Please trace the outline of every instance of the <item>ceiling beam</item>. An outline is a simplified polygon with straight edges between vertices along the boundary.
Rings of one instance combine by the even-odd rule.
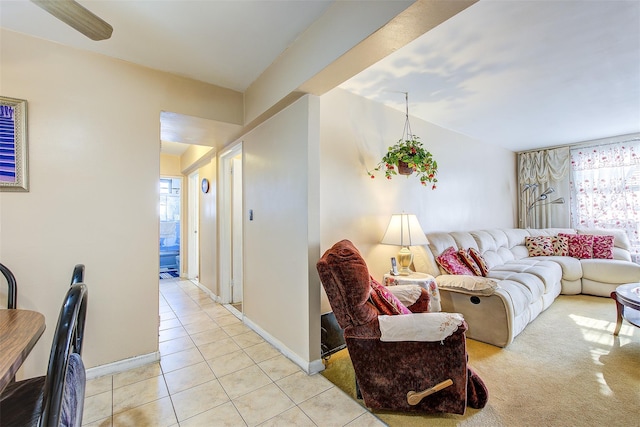
[[[298,89],[299,91],[316,95],[321,95],[336,87],[395,51],[401,48],[462,11],[474,4],[480,0],[441,1],[443,0],[419,0],[395,17],[391,21],[351,49],[301,85]]]
[[[401,2],[381,2],[373,8],[365,2],[336,2],[291,46],[269,67],[260,76],[244,93],[245,117],[245,126],[253,127],[305,94],[322,95],[414,40],[478,1],[470,0],[445,1],[439,0],[418,0]]]

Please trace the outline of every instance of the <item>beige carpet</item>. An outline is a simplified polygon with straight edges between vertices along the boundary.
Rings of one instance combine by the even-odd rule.
[[[420,425],[449,426],[572,426],[608,426],[640,427],[640,330],[625,322],[617,339],[612,334],[615,325],[616,311],[614,302],[608,298],[579,295],[575,296],[561,296],[506,348],[500,348],[468,339],[467,346],[471,365],[484,380],[489,390],[489,404],[482,410],[467,409],[466,415],[425,415],[417,416],[376,411],[375,415],[390,426],[416,426]],[[355,399],[354,373],[347,351],[343,350],[330,358],[323,375]]]

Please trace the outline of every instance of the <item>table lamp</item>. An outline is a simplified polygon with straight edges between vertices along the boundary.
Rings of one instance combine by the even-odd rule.
[[[409,275],[413,273],[409,268],[413,259],[413,255],[408,247],[412,246],[429,244],[415,214],[393,214],[381,243],[400,246],[402,247],[397,256],[400,275]]]

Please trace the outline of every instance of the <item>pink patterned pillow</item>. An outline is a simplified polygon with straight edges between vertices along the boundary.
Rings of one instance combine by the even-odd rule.
[[[527,247],[529,256],[531,257],[544,256],[550,256],[554,255],[552,240],[550,236],[536,236],[534,237],[525,237],[525,246]]]
[[[458,251],[458,255],[465,265],[477,276],[482,276],[482,272],[474,259],[469,255],[468,251],[462,248]]]
[[[457,252],[453,247],[449,247],[439,255],[436,259],[437,263],[449,274],[468,275],[474,275],[473,271],[467,267],[464,263],[460,258]]]
[[[593,258],[606,259],[613,259],[614,236],[610,235],[593,235]]]
[[[474,260],[480,269],[481,271],[481,275],[485,277],[487,276],[489,272],[489,268],[483,256],[474,248],[469,248],[468,253],[469,251],[469,254]]]
[[[588,259],[593,258],[593,235],[588,235],[566,234],[562,233],[558,236],[567,236],[569,245],[569,256],[576,258],[583,259]]]
[[[557,236],[552,236],[552,242],[554,255],[559,256],[569,256],[569,243],[567,235],[559,235]]]
[[[385,287],[371,277],[371,287],[370,296],[373,303],[380,313],[387,315],[407,314],[411,314],[411,311],[401,302]]]

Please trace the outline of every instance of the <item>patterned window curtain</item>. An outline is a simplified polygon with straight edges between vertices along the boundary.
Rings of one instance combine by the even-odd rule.
[[[608,228],[625,229],[632,245],[632,257],[636,263],[640,260],[640,238],[639,234],[640,220],[640,137],[622,142],[590,147],[575,148],[571,150],[572,175],[571,180],[571,214],[573,227]]]
[[[524,228],[546,228],[553,227],[568,228],[570,224],[570,212],[567,201],[569,197],[569,185],[570,155],[568,146],[562,148],[520,153],[518,154],[519,206],[519,227]]]

